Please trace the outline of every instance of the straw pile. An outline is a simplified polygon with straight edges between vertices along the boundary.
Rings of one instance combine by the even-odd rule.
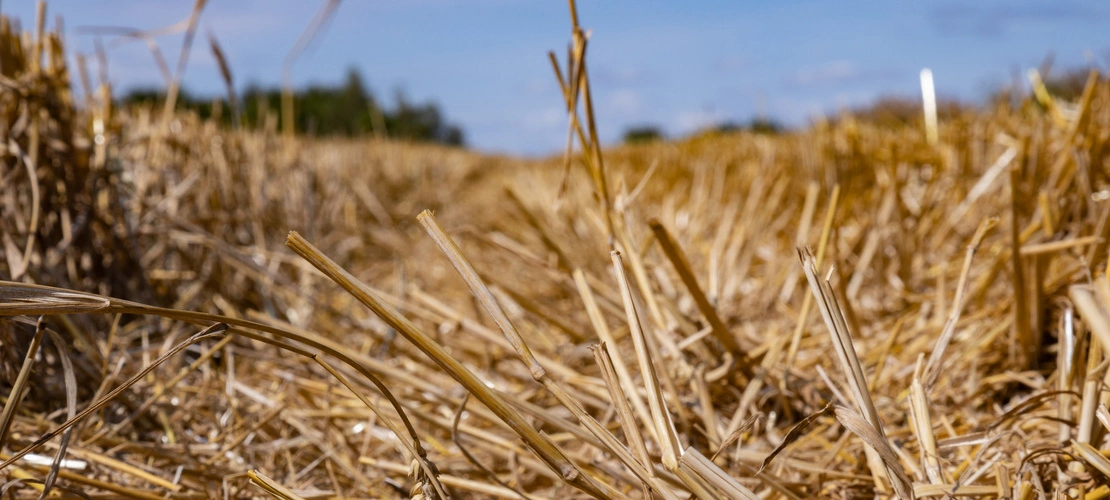
[[[1106,351],[1110,343],[1110,284],[1108,280],[1110,81],[1093,73],[1081,100],[1069,104],[1040,91],[1035,100],[962,114],[941,123],[934,140],[919,126],[883,127],[847,116],[786,136],[725,135],[601,152],[597,142],[584,57],[587,39],[575,20],[569,61],[556,61],[578,154],[550,161],[524,162],[449,149],[372,140],[320,141],[280,137],[270,126],[232,132],[183,112],[166,117],[148,109],[114,110],[105,98],[74,104],[59,35],[22,33],[0,18],[0,238],[0,333],[5,400],[0,426],[5,493],[140,498],[278,497],[643,498],[842,498],[958,496],[1102,498],[1110,494]]]

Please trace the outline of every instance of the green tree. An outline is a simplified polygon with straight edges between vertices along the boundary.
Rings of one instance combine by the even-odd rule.
[[[665,135],[659,127],[655,125],[639,125],[630,127],[624,132],[622,141],[626,144],[633,144],[659,141],[665,139]]]
[[[410,140],[429,140],[446,144],[457,145],[462,145],[464,141],[463,131],[458,127],[447,123],[443,119],[437,105],[433,103],[415,104],[410,102],[402,91],[396,91],[395,96],[395,108],[389,113],[384,114],[388,135],[392,137]]]
[[[384,109],[368,89],[362,76],[355,68],[348,70],[342,85],[313,85],[294,93],[294,127],[298,132],[313,136],[357,136],[375,132],[375,122],[385,127],[384,133],[391,138],[416,141],[435,142],[452,145],[465,145],[465,136],[461,128],[446,121],[438,105],[433,102],[413,103],[401,92],[396,92],[394,109]],[[241,100],[244,104],[243,117],[246,126],[261,127],[262,117],[267,114],[280,120],[281,93],[279,88],[265,88],[251,84],[243,93]],[[196,98],[182,90],[178,102],[178,108],[194,110],[203,118],[216,118],[214,103],[227,104],[225,99],[209,100]],[[120,100],[123,105],[151,105],[164,99],[164,90],[139,87],[129,92]],[[231,125],[230,113],[222,113],[218,118],[226,125]]]

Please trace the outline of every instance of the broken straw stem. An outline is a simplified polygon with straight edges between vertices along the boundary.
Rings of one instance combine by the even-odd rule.
[[[674,239],[658,219],[650,219],[649,225],[656,237],[662,249],[692,296],[699,310],[709,323],[714,335],[725,349],[736,356],[738,367],[750,381],[753,376],[750,359],[721,319],[719,315],[698,283],[693,273],[685,254]]]
[[[937,104],[933,76],[932,72],[929,68],[921,69],[920,76],[923,100],[923,107],[927,142],[931,145],[936,145],[938,141],[938,131]]]

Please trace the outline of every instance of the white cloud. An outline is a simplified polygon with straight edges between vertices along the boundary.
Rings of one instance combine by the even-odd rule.
[[[675,122],[677,126],[679,134],[684,134],[715,125],[719,124],[723,119],[719,113],[713,110],[701,110],[697,111],[688,111],[679,113]]]
[[[612,114],[624,117],[634,117],[639,114],[643,107],[643,101],[638,91],[630,89],[619,89],[610,94],[607,104],[607,108]]]
[[[545,75],[544,77],[537,77],[529,79],[523,83],[522,87],[527,94],[531,96],[541,96],[545,97],[558,96],[560,93],[559,87],[554,77]]]
[[[563,109],[556,107],[547,107],[549,108],[528,111],[523,115],[522,122],[523,128],[528,131],[548,131],[560,126],[564,126],[567,119],[566,113]]]
[[[646,68],[630,66],[601,66],[594,70],[591,67],[591,80],[601,84],[618,85],[638,85],[650,83],[659,80],[659,76],[652,71]]]
[[[728,54],[719,59],[714,66],[716,70],[724,72],[733,72],[747,69],[750,64],[750,59],[747,55],[732,54]]]
[[[794,83],[801,85],[826,84],[832,82],[842,81],[856,77],[859,73],[857,66],[853,61],[845,60],[837,60],[815,65],[803,67],[795,72],[792,79]]]

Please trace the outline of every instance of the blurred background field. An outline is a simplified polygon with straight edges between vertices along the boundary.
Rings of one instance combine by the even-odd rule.
[[[924,4],[891,4],[872,0],[838,4],[815,2],[754,3],[711,0],[695,9],[665,1],[612,0],[579,5],[594,42],[590,49],[601,142],[616,144],[630,127],[652,126],[673,139],[727,123],[746,125],[759,118],[790,128],[805,128],[815,115],[866,107],[887,96],[918,101],[918,73],[923,66],[934,70],[941,99],[982,105],[1005,87],[1028,93],[1027,69],[1038,68],[1049,80],[1078,70],[1079,92],[1089,67],[1107,67],[1110,47],[1102,29],[1110,18],[1110,6],[1098,0],[1030,1],[985,0],[973,3],[946,0]],[[344,86],[350,70],[358,71],[367,90],[383,107],[394,108],[398,91],[412,104],[436,103],[446,121],[462,128],[468,145],[481,151],[541,157],[562,152],[567,118],[545,52],[563,53],[566,42],[566,7],[563,2],[523,2],[483,0],[476,4],[430,0],[403,2],[341,2],[310,43],[298,44],[305,30],[329,2],[289,0],[208,1],[198,19],[195,49],[190,52],[183,82],[186,93],[203,101],[227,95],[219,63],[207,46],[210,35],[218,41],[231,68],[236,90],[242,95],[279,86],[286,77],[296,89]],[[164,90],[176,72],[184,31],[180,23],[189,16],[194,2],[149,3],[143,0],[52,1],[47,24],[62,16],[71,67],[77,54],[85,54],[94,84],[102,73],[113,83],[117,99],[134,90]],[[30,26],[35,16],[35,1],[5,1],[4,12]],[[98,43],[107,55],[102,68],[96,57]],[[156,43],[162,62],[151,52],[150,43]]]
[[[185,71],[169,66],[169,85],[158,92],[116,92],[91,69],[96,53],[73,59],[54,22],[0,18],[0,315],[3,471],[12,496],[79,495],[108,498],[361,497],[849,498],[954,496],[1102,498],[1110,494],[1105,348],[1110,345],[1110,282],[1106,278],[1110,212],[1110,81],[1097,67],[1056,71],[1046,64],[980,105],[942,101],[935,130],[928,125],[919,97],[879,100],[793,126],[762,117],[715,122],[673,138],[673,129],[631,125],[626,145],[597,131],[606,118],[594,87],[604,68],[586,55],[586,33],[572,22],[570,51],[553,44],[552,100],[563,105],[555,144],[573,144],[569,154],[528,158],[464,149],[466,131],[432,101],[381,100],[352,72],[343,84],[281,90],[232,91],[199,98],[179,91]],[[190,50],[222,54],[219,42],[198,32]],[[206,14],[201,3],[179,30],[187,35]]]

